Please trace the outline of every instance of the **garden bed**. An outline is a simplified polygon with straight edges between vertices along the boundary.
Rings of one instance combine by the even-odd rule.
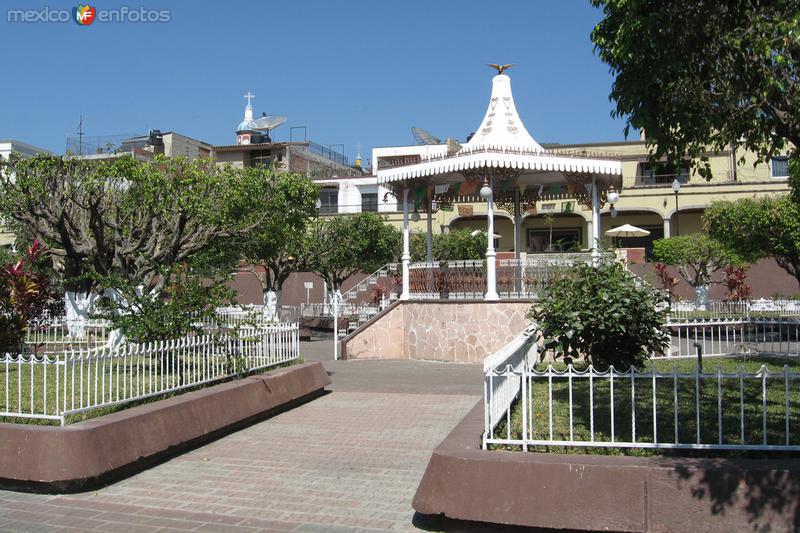
[[[614,379],[614,425],[612,434],[611,389],[609,380],[595,378],[591,385],[587,378],[573,379],[572,394],[569,398],[569,375],[552,377],[552,436],[550,432],[550,381],[546,378],[531,379],[529,392],[532,408],[530,440],[578,441],[584,444],[571,446],[545,445],[528,446],[528,451],[608,455],[763,456],[763,451],[723,450],[698,450],[636,447],[636,443],[654,443],[654,432],[659,442],[692,443],[717,443],[759,445],[800,445],[800,381],[790,373],[800,371],[800,359],[789,357],[752,356],[731,358],[727,357],[706,358],[703,363],[705,373],[721,377],[696,379],[696,359],[653,359],[641,373],[663,372],[661,377],[619,377]],[[514,439],[521,439],[523,420],[521,402],[518,398],[511,407],[511,428],[503,420],[493,434]],[[752,379],[739,380],[737,374],[752,375],[758,373],[763,366],[775,373],[786,372],[787,378]],[[491,449],[522,450],[521,445],[491,445]],[[563,364],[554,366],[554,370],[567,370]],[[595,406],[592,420],[588,405]],[[614,446],[613,441],[634,445]],[[654,427],[654,400],[657,414]],[[570,435],[570,411],[573,429]]]
[[[47,492],[67,492],[82,491],[139,471],[161,461],[321,394],[331,380],[320,363],[305,363],[243,378],[62,427],[39,426],[28,424],[0,424],[0,488]]]
[[[116,348],[81,349],[39,354],[0,354],[0,421],[35,424],[65,424],[113,412],[131,405],[136,405],[300,361],[297,324],[276,324],[252,329],[244,329],[238,334],[216,333],[189,336],[149,343],[129,343]]]
[[[570,530],[611,531],[664,531],[693,533],[699,530],[719,532],[740,531],[794,531],[800,516],[800,472],[797,460],[720,459],[572,455],[552,453],[518,453],[482,450],[478,436],[483,428],[483,405],[480,401],[434,451],[413,500],[413,508],[421,514],[498,524]]]

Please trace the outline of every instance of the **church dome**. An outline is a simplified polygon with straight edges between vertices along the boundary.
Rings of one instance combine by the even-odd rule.
[[[255,121],[251,118],[246,118],[241,122],[240,122],[237,128],[236,132],[249,131],[253,131],[255,126]]]

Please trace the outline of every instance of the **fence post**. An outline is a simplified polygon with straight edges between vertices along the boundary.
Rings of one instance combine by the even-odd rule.
[[[339,356],[338,324],[339,304],[339,299],[338,297],[339,293],[338,289],[332,294],[333,300],[333,311],[334,355],[334,360],[338,360]]]
[[[699,373],[703,373],[703,365],[702,358],[703,352],[702,345],[698,342],[694,342],[694,346],[696,350],[697,358],[697,369]]]

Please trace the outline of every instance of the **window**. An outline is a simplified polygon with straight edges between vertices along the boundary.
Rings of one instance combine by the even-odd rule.
[[[788,165],[789,163],[788,156],[776,156],[771,159],[771,174],[773,178],[787,178],[789,174],[789,170]]]
[[[378,197],[377,193],[361,193],[361,208],[362,212],[378,212]]]
[[[263,165],[270,165],[272,161],[271,150],[254,150],[250,152],[250,162],[252,166]]]
[[[336,189],[322,189],[320,192],[320,200],[321,204],[319,214],[330,214],[338,212],[338,188]]]
[[[654,185],[669,185],[677,178],[681,184],[689,182],[689,169],[687,164],[682,164],[677,168],[665,165],[664,163],[639,163],[639,171],[636,180],[637,184]]]

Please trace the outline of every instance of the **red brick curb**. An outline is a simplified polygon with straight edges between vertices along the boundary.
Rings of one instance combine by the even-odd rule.
[[[315,362],[292,366],[218,385],[63,427],[41,426],[22,424],[0,424],[0,488],[41,492],[74,492],[88,489],[139,471],[175,455],[318,396],[331,381],[321,363]]]
[[[557,529],[673,532],[766,530],[795,532],[800,526],[800,461],[793,459],[712,459],[583,455],[489,451],[480,450],[480,436],[483,430],[483,404],[481,400],[435,450],[413,500],[414,509],[424,515],[443,515],[448,518],[503,524]]]

